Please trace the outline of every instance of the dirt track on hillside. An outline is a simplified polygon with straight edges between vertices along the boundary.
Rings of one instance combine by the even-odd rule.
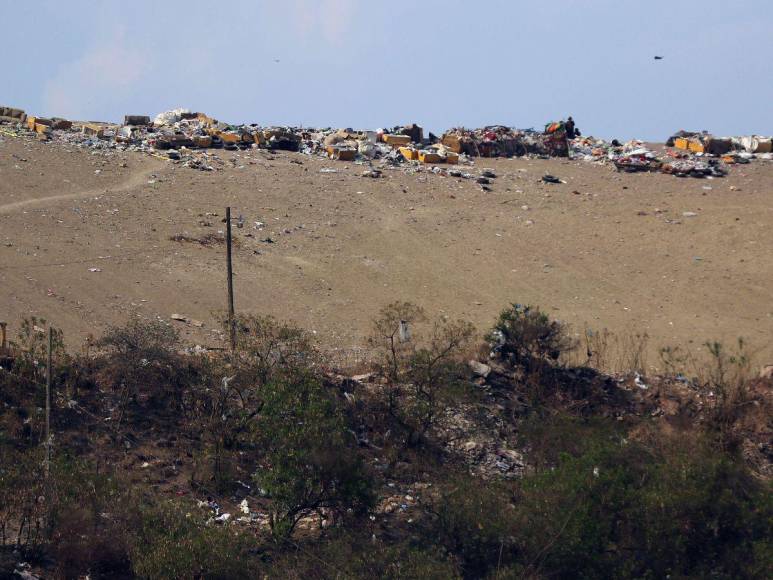
[[[178,324],[188,339],[210,346],[223,344],[213,314],[226,305],[224,247],[175,242],[168,238],[182,233],[195,237],[223,230],[224,207],[230,205],[246,219],[234,257],[236,310],[290,318],[316,333],[323,345],[346,350],[361,346],[375,311],[392,300],[412,300],[433,313],[466,318],[485,330],[508,302],[533,303],[573,325],[574,331],[608,328],[617,333],[648,332],[651,365],[657,366],[657,347],[680,344],[696,351],[707,338],[731,343],[742,335],[757,352],[760,362],[773,362],[773,233],[773,162],[736,166],[725,180],[680,179],[660,174],[619,174],[609,167],[563,160],[477,160],[472,172],[491,167],[498,175],[488,193],[469,180],[388,169],[381,180],[361,176],[363,166],[288,153],[218,151],[227,164],[224,170],[206,174],[138,153],[120,153],[108,159],[86,150],[5,137],[0,142],[0,320],[7,319],[14,333],[23,316],[43,316],[62,328],[72,346],[135,313],[167,320],[173,312],[204,322],[203,328]],[[558,186],[539,182],[545,172],[568,181]],[[263,230],[252,229],[255,221],[265,222]],[[321,168],[335,168],[338,173],[320,173]]]

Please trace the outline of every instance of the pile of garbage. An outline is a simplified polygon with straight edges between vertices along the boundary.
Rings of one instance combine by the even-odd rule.
[[[152,118],[144,115],[126,115],[122,124],[83,122],[28,116],[23,110],[1,107],[0,122],[17,135],[33,135],[42,141],[54,141],[91,149],[107,154],[112,150],[145,152],[163,157],[196,169],[213,170],[212,158],[205,152],[210,149],[239,150],[254,148],[299,152],[309,155],[322,155],[334,160],[369,162],[380,160],[385,164],[437,165],[470,163],[471,157],[485,157],[533,155],[544,156],[568,156],[568,141],[562,124],[551,124],[544,133],[501,126],[492,126],[471,130],[460,128],[452,129],[439,138],[431,133],[425,137],[423,128],[415,124],[384,129],[356,131],[352,129],[318,129],[298,127],[261,127],[255,124],[234,125],[218,121],[203,113],[180,109],[165,111]]]
[[[660,151],[655,151],[642,142],[637,140],[621,143],[615,140],[610,142],[592,137],[584,137],[575,139],[570,142],[570,158],[603,164],[612,164],[619,172],[659,172],[680,177],[722,177],[728,174],[730,164],[749,163],[751,159],[773,159],[771,152],[761,152],[771,140],[762,138],[728,138],[718,139],[707,134],[678,134],[667,141],[666,148]],[[748,152],[749,147],[754,147],[758,153]]]
[[[550,123],[544,132],[538,132],[533,129],[521,130],[503,126],[488,126],[483,128],[471,130],[463,128],[455,128],[448,131],[441,137],[441,143],[453,152],[465,154],[474,157],[506,157],[531,155],[540,156],[546,156],[567,157],[569,153],[567,136],[562,123]]]
[[[613,164],[618,171],[631,172],[645,171],[650,172],[660,172],[681,177],[721,177],[727,175],[730,165],[749,163],[752,159],[773,160],[773,139],[759,136],[730,137],[718,138],[706,132],[697,133],[693,132],[679,131],[667,140],[665,149],[657,152],[651,149],[641,141],[633,140],[623,144],[615,140],[611,142],[591,137],[582,137],[570,141],[571,158],[603,164]]]
[[[438,137],[430,133],[425,137],[423,128],[415,124],[371,131],[347,129],[262,126],[254,124],[235,125],[221,122],[203,113],[180,108],[163,112],[153,118],[142,115],[126,115],[122,124],[82,122],[32,116],[19,109],[0,107],[0,124],[6,134],[34,136],[42,141],[54,141],[91,149],[95,153],[110,155],[112,151],[138,151],[165,158],[194,169],[212,171],[224,164],[211,150],[221,149],[231,151],[259,148],[274,151],[288,151],[368,164],[373,175],[379,174],[371,165],[378,159],[383,166],[406,165],[411,171],[427,164],[436,172],[465,175],[462,171],[441,169],[443,165],[472,164],[471,158],[527,156],[540,157],[568,157],[604,164],[608,163],[625,172],[656,171],[679,176],[705,177],[727,175],[727,164],[747,163],[754,158],[773,159],[773,140],[762,137],[717,138],[705,133],[678,132],[668,141],[669,149],[656,153],[640,141],[630,141],[624,144],[587,137],[569,139],[567,126],[562,122],[549,123],[542,131],[494,125],[476,129],[452,128]]]

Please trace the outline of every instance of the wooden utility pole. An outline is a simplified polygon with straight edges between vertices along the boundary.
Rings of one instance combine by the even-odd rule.
[[[46,450],[45,453],[45,471],[47,477],[50,466],[51,444],[50,423],[51,401],[52,369],[53,332],[53,328],[49,326],[48,339],[47,367],[46,380],[46,398],[45,421]]]
[[[236,345],[236,334],[235,319],[233,285],[232,256],[231,210],[232,208],[226,207],[226,235],[227,257],[227,274],[228,296],[228,321],[231,351],[235,353]]]

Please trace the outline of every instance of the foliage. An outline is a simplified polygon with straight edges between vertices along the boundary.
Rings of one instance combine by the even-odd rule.
[[[294,377],[277,379],[264,387],[264,405],[256,429],[256,440],[264,455],[262,463],[255,474],[255,479],[272,500],[271,525],[273,532],[279,537],[289,536],[301,518],[315,512],[321,514],[324,509],[339,514],[347,510],[361,511],[370,506],[372,499],[369,480],[354,447],[354,438],[347,429],[342,413],[318,379],[309,374],[299,374]]]
[[[43,458],[42,450],[39,448],[25,453],[3,449],[3,460],[0,464],[0,546],[12,545],[17,550],[25,554],[34,554],[44,540],[44,515],[45,503],[39,500],[44,496],[43,486],[44,482],[42,462]]]
[[[18,341],[15,345],[20,354],[19,358],[16,363],[16,371],[41,381],[45,381],[45,372],[48,349],[48,325],[46,319],[33,316],[23,319],[18,336]],[[52,356],[55,360],[65,355],[63,332],[59,329],[52,327]]]
[[[111,475],[101,473],[88,463],[63,455],[52,460],[48,477],[43,469],[42,454],[37,450],[14,454],[0,469],[0,545],[11,545],[27,558],[40,558],[44,549],[56,562],[58,573],[64,577],[75,577],[88,571],[114,571],[127,566],[126,553],[119,537],[110,532],[115,520],[113,510],[121,493]]]
[[[37,430],[42,416],[34,390],[14,384],[15,374],[0,375],[0,561],[25,559],[52,577],[247,578],[547,578],[762,578],[773,566],[773,501],[769,484],[753,478],[724,435],[739,423],[741,405],[764,418],[764,407],[747,404],[757,387],[744,343],[732,351],[715,342],[707,345],[712,362],[694,382],[707,395],[703,408],[712,428],[707,434],[675,420],[666,429],[686,429],[673,436],[656,431],[667,422],[627,413],[622,422],[598,416],[570,417],[557,414],[555,405],[507,425],[506,405],[518,402],[506,388],[507,375],[568,385],[573,377],[590,388],[564,409],[594,412],[592,371],[557,365],[550,351],[567,343],[527,329],[535,311],[510,313],[492,334],[513,372],[498,372],[485,391],[489,403],[476,409],[474,430],[488,427],[509,439],[515,433],[528,465],[524,478],[514,481],[483,480],[465,473],[449,455],[428,453],[440,430],[433,430],[443,410],[468,392],[467,348],[475,332],[466,322],[426,321],[419,307],[399,302],[383,309],[371,340],[388,390],[379,391],[380,382],[363,384],[330,375],[308,335],[294,326],[259,317],[241,319],[237,352],[184,357],[178,353],[176,332],[163,324],[134,322],[109,332],[96,359],[58,357],[61,376],[86,376],[118,393],[129,392],[150,429],[134,429],[129,452],[105,431],[104,405],[113,406],[110,390],[84,392],[75,405],[61,405],[54,413],[58,449],[46,478]],[[194,480],[190,491],[232,501],[229,484],[239,469],[253,474],[261,497],[248,500],[268,515],[275,541],[261,547],[254,538],[256,522],[222,524],[186,500],[163,501],[142,495],[137,482],[179,486],[184,475],[211,461],[214,486]],[[416,497],[408,511],[371,511],[376,491],[393,483]],[[133,465],[151,454],[175,467],[157,479],[150,469],[131,473],[131,488],[110,466]],[[372,437],[378,423],[366,424],[367,443],[359,449],[361,417],[383,418],[381,441]],[[662,359],[674,369],[682,359],[680,352],[663,350]],[[319,519],[319,528],[296,533],[303,517]],[[30,351],[45,355],[31,320]],[[603,412],[621,409],[602,388]],[[390,438],[427,443],[422,446],[382,444]],[[182,430],[184,450],[165,447]],[[552,323],[538,311],[533,327],[551,327]],[[482,417],[495,407],[505,410],[493,422]],[[407,318],[411,337],[399,329]]]
[[[622,440],[626,434],[625,426],[620,422],[601,417],[590,417],[584,418],[558,413],[553,415],[541,416],[533,415],[526,418],[519,427],[519,435],[530,464],[535,470],[553,469],[566,454],[575,457],[580,456],[599,445],[613,444]]]
[[[459,558],[468,575],[481,577],[501,563],[501,554],[510,552],[514,548],[515,535],[520,532],[515,526],[513,495],[510,485],[499,482],[481,482],[467,475],[456,475],[448,480],[431,506],[437,518],[432,534],[445,549]]]
[[[373,323],[373,329],[369,342],[376,357],[376,370],[385,380],[384,391],[387,408],[391,417],[398,420],[408,431],[408,440],[415,443],[421,441],[436,422],[441,406],[451,404],[459,397],[462,379],[469,374],[462,363],[464,354],[475,336],[475,329],[470,323],[463,321],[451,322],[444,318],[437,319],[429,328],[422,333],[421,323],[428,321],[422,308],[407,302],[395,302],[383,308]]]
[[[179,336],[178,331],[161,321],[156,320],[144,321],[134,317],[124,326],[110,327],[97,344],[104,352],[97,363],[98,382],[106,386],[118,395],[116,428],[131,407],[143,412],[136,415],[144,418],[149,410],[167,414],[180,412],[187,390],[194,381],[195,370],[191,367],[191,361],[178,354]]]
[[[99,346],[105,347],[119,355],[134,358],[160,359],[168,355],[179,346],[179,334],[174,328],[159,320],[144,321],[138,318],[132,318],[123,326],[115,326],[109,327],[103,336],[98,342]]]
[[[429,336],[423,345],[419,346],[413,354],[409,362],[407,374],[411,396],[405,403],[405,414],[415,433],[423,437],[435,423],[441,406],[452,403],[459,391],[461,378],[466,376],[467,372],[459,356],[471,342],[475,332],[474,326],[464,321],[450,322],[440,320],[435,323]]]
[[[245,449],[249,443],[249,435],[265,404],[265,392],[269,383],[278,380],[291,380],[296,375],[312,372],[319,362],[319,356],[308,334],[292,324],[261,316],[244,316],[237,319],[237,351],[233,353],[203,358],[199,361],[200,377],[194,388],[189,391],[185,406],[186,412],[201,433],[207,457],[217,489],[222,492],[228,491],[233,482],[234,464],[245,457]]]
[[[414,325],[426,321],[426,314],[422,308],[409,302],[394,302],[382,308],[378,316],[372,323],[372,331],[368,343],[374,353],[376,371],[386,379],[386,396],[389,412],[393,415],[397,414],[398,404],[403,395],[402,386],[406,379],[406,370],[408,366],[408,362],[415,352],[415,342],[410,340],[410,333]]]
[[[739,337],[735,351],[728,350],[721,342],[713,341],[704,343],[710,355],[709,363],[706,367],[707,371],[702,378],[702,382],[705,392],[713,394],[708,399],[713,403],[710,408],[711,414],[709,427],[716,431],[720,443],[724,445],[732,443],[731,428],[738,418],[741,407],[749,401],[749,383],[751,376],[751,359],[746,349],[745,341]]]
[[[235,321],[237,332],[237,355],[232,362],[237,371],[235,383],[242,383],[252,387],[266,384],[278,375],[313,368],[319,364],[319,357],[307,332],[290,323],[278,321],[271,316],[239,316]]]
[[[132,568],[139,577],[151,579],[182,578],[232,579],[257,577],[257,561],[248,553],[254,542],[245,531],[230,526],[208,523],[206,515],[193,506],[188,507],[171,501],[141,503],[131,535],[130,554]]]
[[[670,441],[661,448],[653,449],[625,440],[610,442],[605,434],[601,439],[590,442],[586,451],[577,457],[565,453],[556,467],[535,473],[524,480],[518,504],[519,525],[529,533],[520,534],[518,547],[527,571],[561,578],[715,577],[753,577],[765,551],[770,555],[771,507],[769,490],[763,489],[731,458],[717,453],[700,441],[690,446],[683,441]]]
[[[502,311],[492,333],[487,337],[490,342],[496,345],[495,350],[502,359],[516,366],[531,368],[535,365],[539,366],[546,361],[558,361],[560,357],[575,348],[575,342],[568,336],[566,324],[552,319],[538,308],[513,303],[512,306]]]

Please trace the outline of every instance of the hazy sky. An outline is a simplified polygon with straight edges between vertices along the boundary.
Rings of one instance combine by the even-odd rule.
[[[231,122],[374,128],[415,121],[435,131],[457,125],[478,126],[497,123],[523,127],[540,126],[552,119],[573,115],[583,133],[607,137],[664,139],[677,129],[709,130],[717,134],[773,133],[773,0],[528,0],[423,0],[419,1],[333,0],[174,1],[170,0],[0,0],[2,18],[0,104],[19,107],[32,113],[81,119],[117,121],[125,114],[154,114],[170,108],[185,107]]]

